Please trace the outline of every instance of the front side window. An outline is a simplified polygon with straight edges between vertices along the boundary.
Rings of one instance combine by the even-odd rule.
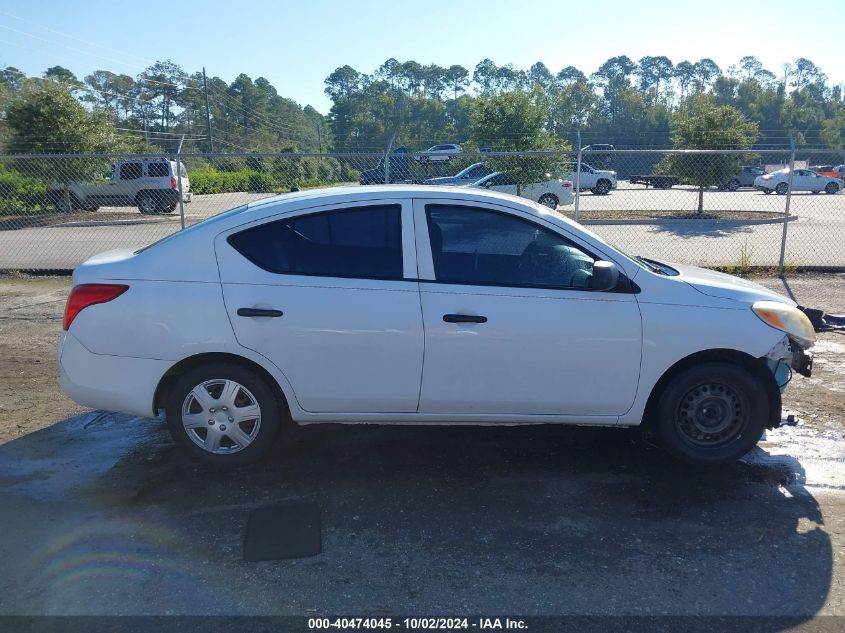
[[[426,212],[435,276],[438,281],[462,284],[588,289],[591,281],[594,258],[565,238],[532,222],[509,214],[476,208],[454,205],[427,205]]]
[[[143,174],[143,167],[141,162],[128,162],[120,165],[120,180],[132,180],[141,178]]]
[[[378,205],[303,215],[267,223],[231,235],[227,240],[235,249],[254,264],[269,272],[285,274],[386,279],[401,279],[403,275],[402,262],[401,209],[400,205]]]

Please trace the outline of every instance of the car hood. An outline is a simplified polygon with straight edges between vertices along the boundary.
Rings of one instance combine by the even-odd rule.
[[[678,264],[667,264],[678,271],[681,279],[701,293],[710,296],[750,303],[761,300],[774,301],[794,306],[797,304],[788,298],[757,283],[731,275],[693,266]]]

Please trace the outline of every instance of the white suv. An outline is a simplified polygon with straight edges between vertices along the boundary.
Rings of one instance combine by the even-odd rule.
[[[67,212],[77,209],[94,211],[103,206],[137,206],[142,214],[171,213],[176,209],[179,199],[179,181],[176,176],[177,172],[177,162],[166,159],[139,159],[119,162],[113,165],[105,179],[92,181],[73,181],[68,184],[69,193],[65,196],[64,185],[60,183],[52,183],[47,196],[59,212]],[[191,202],[190,183],[183,163],[180,176],[184,202]]]

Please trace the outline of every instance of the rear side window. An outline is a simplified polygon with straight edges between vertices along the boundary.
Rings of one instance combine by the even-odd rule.
[[[350,277],[384,279],[401,279],[403,275],[402,264],[401,209],[399,205],[379,205],[305,215],[263,224],[232,235],[227,240],[242,255],[259,267],[272,273],[336,277]]]
[[[166,177],[170,175],[169,169],[169,165],[166,163],[148,163],[148,177]]]
[[[120,180],[132,180],[141,178],[143,174],[142,162],[128,162],[120,165]]]

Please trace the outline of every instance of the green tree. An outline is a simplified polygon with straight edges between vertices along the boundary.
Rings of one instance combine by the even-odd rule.
[[[715,106],[710,97],[704,96],[676,112],[672,119],[672,139],[675,149],[708,149],[725,150],[750,149],[758,136],[757,124],[747,120],[740,111],[732,106]],[[699,190],[697,213],[702,214],[704,202],[704,188],[724,184],[740,170],[744,158],[743,154],[680,154],[668,155],[657,167],[660,172],[677,174],[682,182],[696,186]]]
[[[481,97],[476,100],[470,118],[470,139],[479,146],[492,145],[498,150],[513,152],[538,151],[565,151],[572,149],[558,137],[550,133],[545,127],[547,111],[541,104],[543,100],[542,90],[536,88],[531,91],[517,90],[487,97]],[[493,157],[490,161],[491,169],[507,172],[518,182],[518,194],[522,185],[547,180],[546,174],[554,171],[561,161],[561,156],[554,154],[539,154],[528,157],[512,156]]]
[[[12,153],[59,154],[70,154],[84,152],[102,152],[125,151],[130,149],[116,133],[112,124],[104,113],[88,111],[62,86],[50,81],[36,81],[26,85],[18,97],[7,107],[6,118],[9,132],[8,149]],[[72,209],[68,187],[70,180],[90,178],[105,169],[105,161],[68,158],[55,160],[33,159],[21,159],[17,161],[23,172],[51,181],[63,182],[65,209]]]

